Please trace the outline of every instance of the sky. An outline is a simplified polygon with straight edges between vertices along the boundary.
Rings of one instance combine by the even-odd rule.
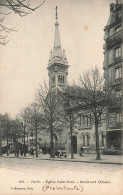
[[[14,27],[19,31],[9,33],[8,36],[9,41],[7,46],[0,45],[0,113],[4,114],[7,112],[14,116],[22,109],[32,102],[34,99],[34,94],[36,90],[45,80],[48,81],[48,73],[47,69],[50,52],[53,48],[55,29],[55,7],[58,6],[58,18],[62,49],[65,49],[66,55],[68,61],[69,67],[68,80],[70,84],[73,81],[78,81],[79,75],[91,67],[98,66],[103,73],[103,62],[104,58],[103,54],[104,34],[104,28],[106,25],[109,17],[110,9],[110,3],[115,3],[115,0],[46,0],[42,6],[34,12],[24,17],[20,17],[16,14],[12,13],[5,17],[4,24],[8,27]],[[44,0],[38,0],[34,2],[37,4]]]

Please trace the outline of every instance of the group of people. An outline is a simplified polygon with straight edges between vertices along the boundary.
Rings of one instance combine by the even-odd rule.
[[[44,146],[43,146],[42,149],[43,154],[45,154],[49,153],[49,155],[51,150],[50,147]]]
[[[35,151],[32,147],[30,150],[30,154],[33,155],[34,155]]]
[[[14,148],[15,156],[19,156],[19,153],[22,157],[24,153],[23,147],[19,147],[19,146],[17,143]],[[45,146],[42,148],[42,151],[44,154],[49,153],[50,155],[51,150],[49,146],[49,148]],[[83,147],[81,145],[80,149],[79,154],[81,157],[84,151]],[[30,154],[33,155],[35,154],[35,149],[33,148],[30,149]],[[58,151],[56,151],[55,154],[57,157],[58,153],[57,155]]]
[[[24,153],[24,152],[23,148],[17,149],[19,148],[15,148],[14,152],[15,154],[15,156],[19,156],[19,153],[22,157]],[[32,147],[30,150],[30,154],[33,155],[34,155],[35,151]]]
[[[22,157],[24,153],[23,148],[18,149],[20,148],[15,148],[15,156],[19,156],[19,153]]]

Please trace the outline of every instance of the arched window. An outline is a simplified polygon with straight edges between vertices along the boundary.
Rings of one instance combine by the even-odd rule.
[[[85,146],[85,135],[82,135],[82,138],[83,146]]]
[[[58,75],[58,83],[60,84],[64,84],[64,76],[60,75]]]
[[[89,135],[86,135],[86,142],[88,148],[89,145]]]

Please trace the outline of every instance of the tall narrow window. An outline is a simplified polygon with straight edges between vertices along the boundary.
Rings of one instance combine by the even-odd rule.
[[[64,76],[62,76],[62,83],[64,83]]]
[[[121,120],[121,113],[117,113],[116,116],[116,118],[117,122],[121,122],[122,118]]]
[[[121,57],[121,47],[117,47],[115,50],[115,58],[117,58]]]
[[[87,115],[84,117],[85,125],[88,127],[92,126],[91,125],[91,114]]]
[[[123,91],[120,90],[116,91],[116,97],[119,101],[120,100],[122,96],[122,92]]]
[[[121,31],[121,26],[119,26],[115,28],[116,33],[117,32]]]
[[[116,80],[121,78],[121,67],[117,68],[115,70],[115,78]]]
[[[85,118],[85,125],[88,126],[88,115],[86,115]]]
[[[82,136],[83,146],[85,146],[85,135]]]
[[[91,114],[89,114],[88,119],[88,126],[91,126]]]
[[[89,137],[90,136],[86,135],[86,139],[87,147],[89,146]]]
[[[64,76],[60,75],[58,77],[58,83],[60,84],[64,84]]]

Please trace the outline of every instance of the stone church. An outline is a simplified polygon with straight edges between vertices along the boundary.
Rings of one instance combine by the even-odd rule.
[[[48,69],[49,82],[49,86],[51,90],[58,89],[62,91],[68,84],[68,78],[67,80],[68,74],[68,69],[69,67],[64,48],[62,51],[61,42],[59,31],[59,26],[57,8],[56,6],[56,14],[55,29],[55,33],[53,51],[50,52],[50,56],[47,69]],[[80,115],[79,113],[77,121],[77,124],[73,131],[73,137],[72,135],[73,143],[73,147],[74,153],[78,153],[80,149],[81,146],[83,146],[85,152],[89,153],[90,152],[95,152],[95,129],[89,117],[89,115],[85,117]],[[54,136],[54,144],[57,149],[64,149],[68,152],[70,152],[71,139],[70,136],[70,129],[65,128],[67,129],[63,129],[62,133],[56,133]],[[106,144],[106,130],[105,132],[106,126],[105,128],[106,123],[101,123],[99,129],[100,149],[103,150]],[[50,137],[48,140],[48,134],[46,135],[45,133],[45,141],[46,145],[49,145],[50,141]]]

